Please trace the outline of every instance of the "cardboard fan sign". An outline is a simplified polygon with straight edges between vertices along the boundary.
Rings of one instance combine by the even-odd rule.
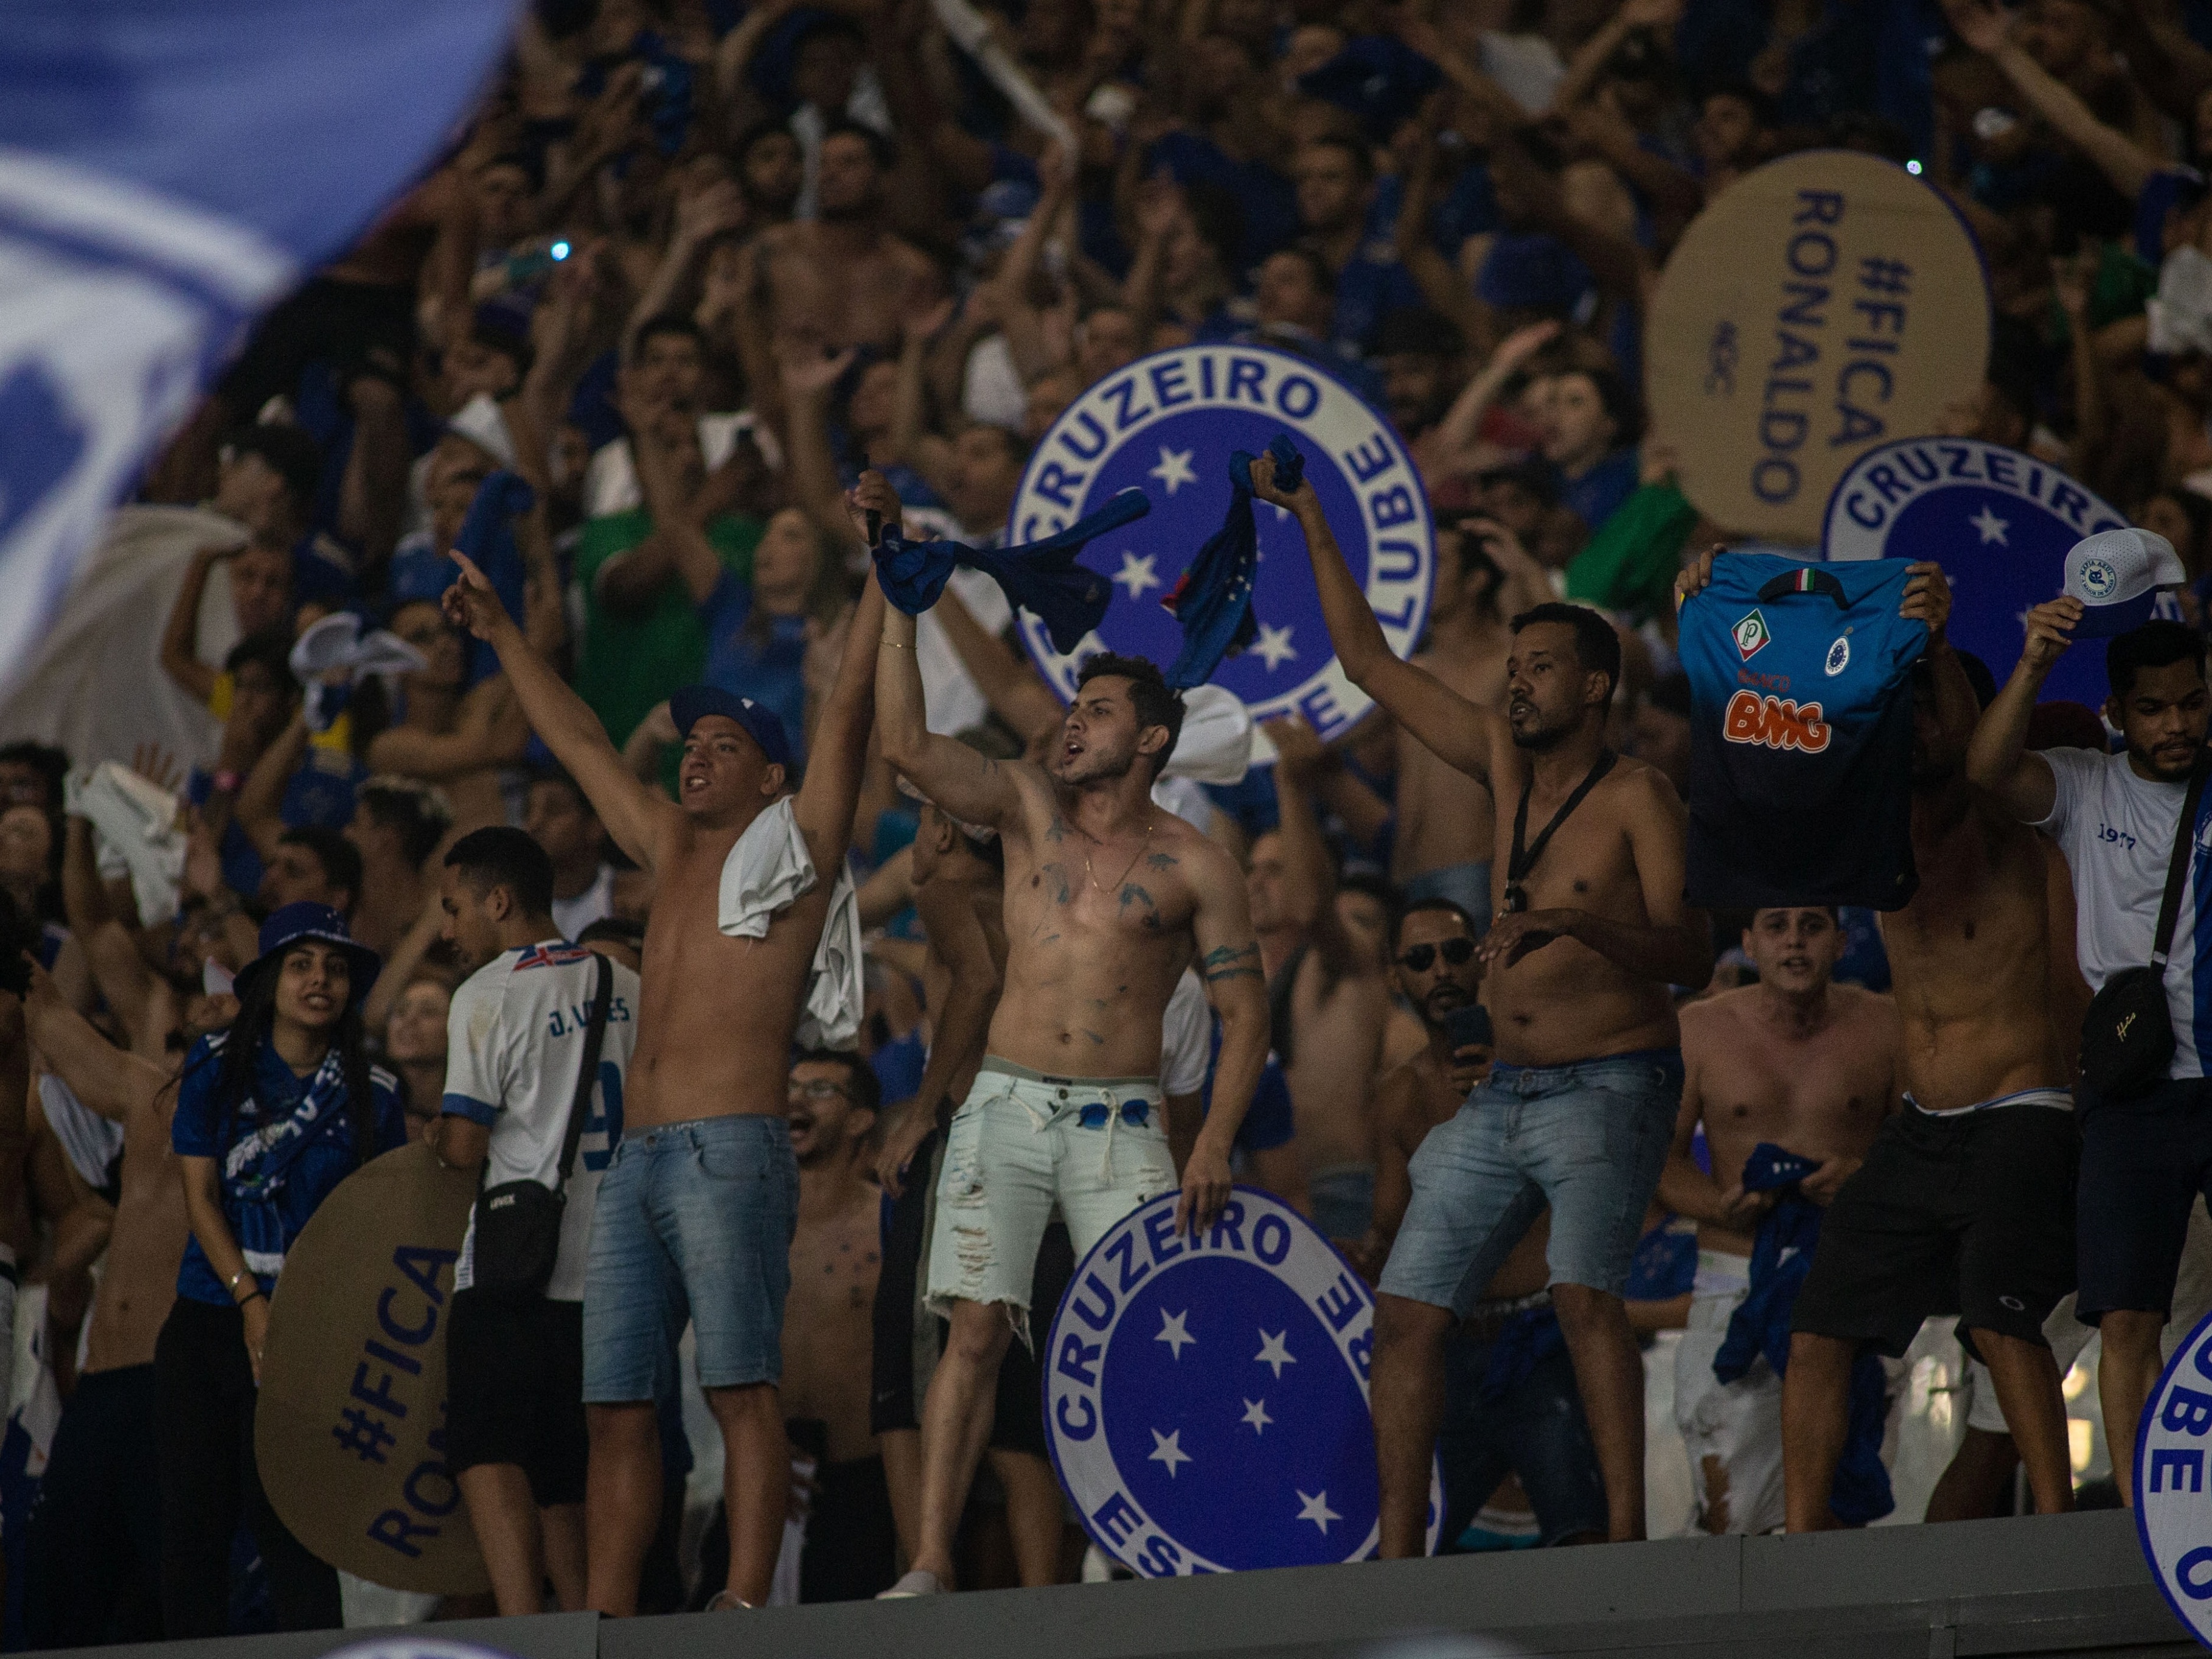
[[[256,1422],[256,1452],[264,1487],[276,1512],[310,1552],[329,1564],[392,1589],[423,1593],[472,1594],[489,1588],[459,1491],[445,1462],[446,1346],[443,1322],[451,1304],[453,1273],[476,1188],[472,1173],[442,1168],[427,1147],[412,1144],[380,1157],[347,1179],[324,1202],[289,1252],[271,1307]]]
[[[1687,228],[1662,272],[1647,326],[1647,394],[1654,430],[1679,450],[1680,486],[1700,511],[1730,531],[1799,545],[1817,542],[1832,488],[1861,454],[1879,445],[1931,432],[1945,407],[1975,392],[1985,372],[1990,308],[1985,270],[1967,225],[1934,189],[1887,160],[1846,151],[1814,151],[1785,157],[1752,172],[1725,190]]]

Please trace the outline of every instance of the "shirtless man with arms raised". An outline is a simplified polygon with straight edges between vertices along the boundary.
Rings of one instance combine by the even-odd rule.
[[[27,1543],[27,1632],[40,1647],[69,1647],[160,1635],[159,1493],[147,1474],[156,1456],[153,1359],[156,1340],[173,1303],[178,1267],[188,1234],[183,1184],[170,1139],[175,1066],[161,1066],[114,1046],[72,1008],[45,973],[33,968],[22,1009],[24,1028],[44,1064],[89,1109],[125,1127],[120,1191],[92,1305],[84,1363],[55,1436]],[[214,999],[202,999],[194,1012],[205,1016]]]
[[[1900,1033],[1892,998],[1829,982],[1845,938],[1832,909],[1816,906],[1758,909],[1741,939],[1759,975],[1758,982],[1687,1006],[1680,1012],[1686,1086],[1659,1195],[1668,1208],[1698,1222],[1698,1266],[1686,1333],[1676,1352],[1674,1411],[1690,1458],[1698,1526],[1711,1534],[1770,1533],[1783,1523],[1782,1381],[1761,1358],[1736,1382],[1721,1383],[1712,1368],[1734,1313],[1748,1295],[1754,1235],[1772,1194],[1744,1192],[1741,1172],[1753,1148],[1767,1142],[1820,1164],[1799,1186],[1803,1196],[1826,1206],[1863,1160],[1898,1100]],[[1693,1134],[1703,1123],[1712,1173],[1700,1170],[1692,1157]]]
[[[449,617],[494,647],[530,724],[582,788],[609,835],[657,884],[643,950],[641,1006],[624,1097],[624,1137],[604,1176],[594,1215],[585,1295],[585,1394],[592,1437],[587,1508],[590,1607],[613,1616],[634,1613],[641,1569],[661,1516],[661,1461],[654,1398],[670,1381],[687,1312],[697,1336],[700,1382],[728,1446],[724,1490],[732,1533],[728,1598],[758,1607],[769,1593],[788,1497],[788,1455],[778,1395],[780,1337],[798,1194],[781,1066],[762,1062],[790,1051],[850,836],[872,706],[874,653],[848,650],[818,719],[803,787],[787,794],[789,742],[774,714],[725,692],[694,686],[671,701],[684,745],[678,803],[636,780],[587,706],[532,647],[480,572],[466,559],[444,600]],[[871,584],[854,619],[863,640],[875,629],[881,598]],[[778,909],[744,900],[773,886],[798,895]],[[723,905],[724,868],[735,857],[746,873]]]
[[[884,139],[854,123],[833,125],[819,148],[818,217],[778,226],[762,233],[757,256],[772,334],[837,350],[864,344],[897,357],[904,319],[925,307],[938,289],[936,270],[924,254],[886,228],[884,185],[888,163]]]
[[[1662,774],[1605,748],[1605,716],[1620,672],[1618,637],[1597,612],[1567,605],[1543,605],[1514,617],[1504,714],[1471,702],[1429,672],[1394,656],[1336,543],[1310,483],[1285,494],[1266,456],[1253,464],[1255,494],[1295,514],[1307,540],[1324,615],[1346,673],[1440,759],[1486,784],[1494,798],[1497,843],[1509,848],[1533,834],[1526,855],[1492,873],[1498,915],[1481,946],[1499,1064],[1452,1121],[1431,1133],[1412,1167],[1413,1196],[1379,1289],[1372,1397],[1379,1466],[1383,1557],[1422,1553],[1431,1453],[1443,1410],[1443,1344],[1548,1202],[1548,1276],[1606,1484],[1610,1539],[1644,1536],[1644,1371],[1620,1295],[1679,1104],[1681,1073],[1671,984],[1702,987],[1711,976],[1712,956],[1705,919],[1683,904],[1686,811]]]
[[[1182,705],[1151,663],[1109,656],[1091,658],[1047,764],[994,762],[927,729],[913,617],[894,609],[884,614],[877,691],[884,756],[940,808],[964,823],[997,830],[1004,848],[1005,987],[992,1018],[988,1054],[948,1135],[930,1255],[929,1302],[950,1319],[950,1335],[923,1404],[921,1547],[894,1594],[928,1594],[951,1580],[954,1531],[991,1426],[994,1377],[1017,1328],[1026,1337],[1034,1256],[1055,1201],[1063,1213],[1078,1260],[1126,1214],[1177,1184],[1159,1108],[1164,1013],[1178,981],[1194,957],[1224,1029],[1212,1105],[1182,1178],[1176,1225],[1208,1225],[1231,1190],[1229,1153],[1267,1052],[1267,1007],[1241,872],[1222,850],[1149,797],[1181,728]],[[861,494],[895,523],[895,495]]]
[[[1901,612],[1928,623],[1930,640],[1913,683],[1912,845],[1920,885],[1911,904],[1881,919],[1902,1030],[1902,1109],[1881,1127],[1862,1167],[1838,1190],[1796,1306],[1783,1407],[1787,1529],[1794,1534],[1838,1526],[1829,1499],[1848,1431],[1850,1372],[1863,1351],[1901,1357],[1926,1316],[1957,1312],[1962,1341],[1987,1365],[2029,1474],[2038,1513],[2071,1508],[2072,1480],[2060,1379],[2041,1326],[2073,1284],[2076,1135],[2063,1047],[2050,1014],[2052,977],[2045,856],[2034,834],[1969,781],[1964,763],[1978,713],[1976,690],[1944,634],[1951,593],[1932,564],[1908,582]],[[1686,599],[1711,576],[1710,554],[1679,580]]]

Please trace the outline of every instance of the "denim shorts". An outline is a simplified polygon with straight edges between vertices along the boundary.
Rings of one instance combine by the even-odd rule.
[[[1666,1158],[1684,1079],[1679,1049],[1645,1051],[1543,1068],[1498,1065],[1454,1117],[1431,1131],[1409,1164],[1412,1197],[1378,1288],[1386,1293],[1452,1310],[1464,1318],[1509,1255],[1547,1204],[1550,1209],[1549,1283],[1581,1285],[1619,1297]]]
[[[1038,1248],[1056,1207],[1066,1225],[1078,1262],[1117,1223],[1141,1205],[1178,1187],[1153,1079],[1052,1079],[988,1055],[966,1100],[951,1120],[939,1180],[927,1282],[928,1307],[945,1316],[954,1301],[1005,1304],[1024,1332]]]
[[[798,1203],[798,1173],[782,1116],[738,1115],[675,1124],[628,1136],[618,1144],[599,1188],[587,1255],[583,1316],[584,1400],[592,1404],[641,1403],[669,1392],[675,1383],[677,1347],[687,1321],[696,1328],[698,1381],[705,1389],[780,1382],[781,1335]]]

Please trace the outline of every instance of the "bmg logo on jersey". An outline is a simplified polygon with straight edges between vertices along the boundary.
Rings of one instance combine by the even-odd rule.
[[[1144,490],[1152,508],[1142,522],[1094,542],[1080,560],[1120,588],[1099,629],[1063,658],[1032,615],[1020,616],[1022,636],[1042,672],[1064,700],[1072,698],[1082,659],[1103,649],[1140,654],[1164,665],[1181,650],[1181,629],[1159,603],[1205,541],[1219,529],[1230,499],[1229,457],[1237,448],[1257,454],[1277,433],[1288,432],[1306,456],[1306,475],[1394,653],[1410,653],[1424,628],[1435,562],[1432,526],[1423,481],[1387,420],[1319,362],[1269,347],[1196,345],[1156,353],[1097,382],[1070,406],[1037,444],[1011,512],[1008,542],[1015,547],[1054,532],[1127,487]],[[1260,557],[1253,599],[1259,635],[1250,648],[1223,663],[1212,678],[1245,702],[1255,722],[1297,713],[1326,739],[1347,730],[1371,705],[1339,666],[1322,615],[1300,531],[1282,509],[1255,504]]]
[[[1238,1186],[1212,1228],[1176,1234],[1174,1192],[1139,1208],[1106,1235],[1078,1267],[1043,1350],[1048,1433],[1056,1468],[1090,1534],[1106,1553],[1145,1577],[1354,1561],[1371,1553],[1379,1540],[1378,1485],[1367,1395],[1374,1304],[1368,1289],[1312,1224],[1268,1194]],[[1442,1513],[1432,1486],[1431,1529]]]
[[[1833,729],[1825,721],[1821,703],[1809,702],[1801,704],[1793,700],[1740,690],[1729,698],[1724,714],[1724,737],[1730,742],[1765,746],[1776,750],[1818,754],[1828,749]]]

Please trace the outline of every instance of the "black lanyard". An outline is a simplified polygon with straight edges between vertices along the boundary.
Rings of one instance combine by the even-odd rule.
[[[1530,797],[1533,791],[1533,775],[1523,782],[1516,813],[1503,908],[1507,914],[1526,911],[1529,901],[1522,883],[1540,858],[1554,833],[1615,764],[1618,757],[1608,748],[1602,750],[1589,772],[1540,833],[1532,847],[1524,846]]]

